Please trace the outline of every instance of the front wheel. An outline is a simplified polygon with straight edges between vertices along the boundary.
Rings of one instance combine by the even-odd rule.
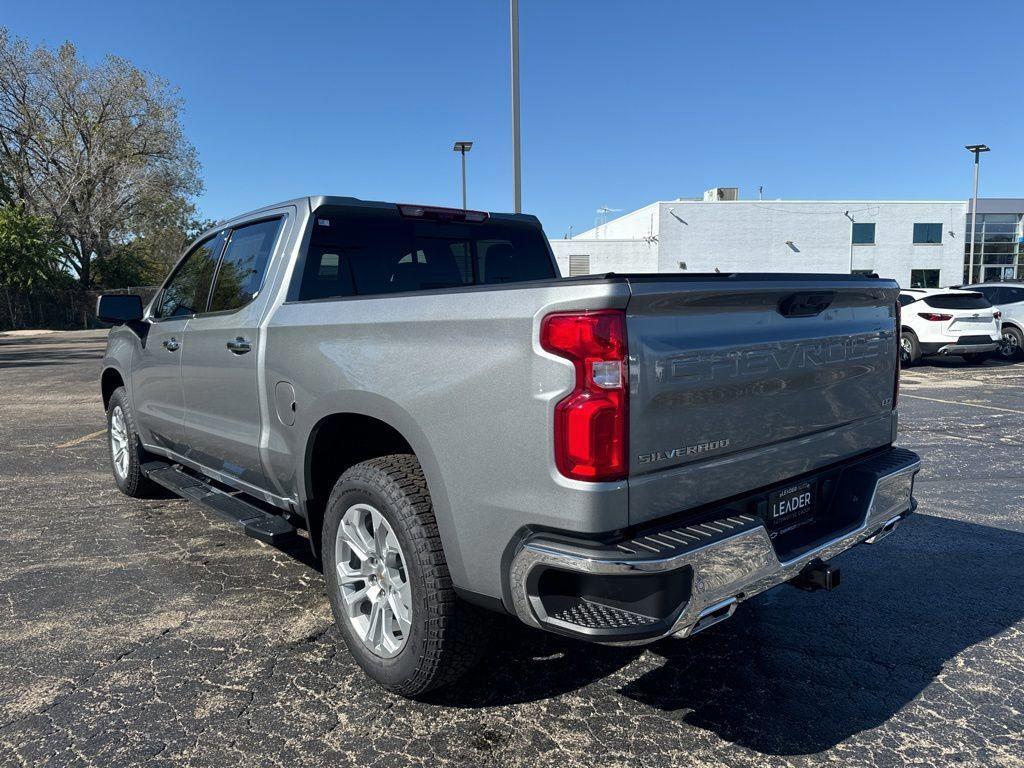
[[[125,387],[119,387],[113,393],[109,401],[107,414],[108,440],[113,475],[118,488],[126,495],[137,498],[145,498],[152,495],[158,488],[141,472],[141,465],[145,457],[131,405]]]
[[[452,682],[468,670],[484,651],[490,622],[483,611],[462,601],[454,592],[422,470],[414,455],[391,455],[363,462],[345,471],[336,483],[328,501],[322,533],[322,546],[325,580],[332,609],[350,653],[365,672],[384,687],[400,695],[414,697]]]

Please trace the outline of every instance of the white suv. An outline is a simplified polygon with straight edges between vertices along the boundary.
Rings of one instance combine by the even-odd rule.
[[[1012,360],[1024,353],[1024,283],[998,283],[992,282],[968,286],[964,289],[979,292],[1002,313],[1002,342],[999,353],[1004,359]]]
[[[970,364],[980,364],[1001,346],[1000,313],[980,292],[955,289],[902,289],[899,298],[902,309],[901,336],[901,364],[905,366],[917,362],[922,356],[937,355],[960,355]]]

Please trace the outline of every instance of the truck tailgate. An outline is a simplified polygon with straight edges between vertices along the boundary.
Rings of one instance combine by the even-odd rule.
[[[724,275],[678,279],[673,276],[632,278],[627,320],[630,367],[630,524],[674,513],[784,480],[891,442],[895,423],[892,401],[897,362],[894,318],[898,289],[892,281],[842,276]]]

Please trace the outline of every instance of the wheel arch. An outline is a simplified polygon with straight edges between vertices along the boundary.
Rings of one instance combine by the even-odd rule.
[[[106,366],[102,372],[101,377],[101,392],[104,411],[108,409],[110,399],[117,388],[125,386],[125,379],[119,370],[115,367],[111,366]]]
[[[1024,333],[1024,324],[1019,323],[1015,320],[1011,319],[1012,320],[1001,320],[1001,328],[1008,326],[1016,330],[1020,333]]]
[[[329,495],[338,478],[348,468],[363,461],[390,454],[411,453],[417,458],[423,470],[450,571],[461,570],[461,561],[455,562],[458,550],[450,520],[449,502],[437,460],[427,439],[408,413],[392,402],[378,396],[362,393],[358,403],[348,403],[348,408],[326,408],[308,430],[302,456],[300,502],[308,527],[311,546],[315,555],[319,557],[323,517]]]

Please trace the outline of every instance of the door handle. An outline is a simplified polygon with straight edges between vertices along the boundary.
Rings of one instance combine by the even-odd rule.
[[[180,343],[174,338],[172,337],[167,339],[163,340],[162,345],[167,351],[172,352],[177,351],[180,347]]]
[[[236,355],[244,354],[250,351],[252,347],[249,341],[241,337],[236,337],[235,339],[227,342],[226,344],[226,348]]]

